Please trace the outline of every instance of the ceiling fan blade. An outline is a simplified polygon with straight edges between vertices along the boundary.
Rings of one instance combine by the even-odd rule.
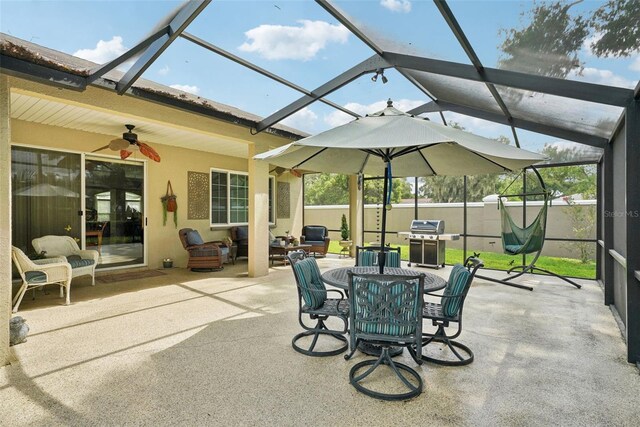
[[[129,157],[132,153],[131,151],[124,150],[120,150],[120,156],[122,160],[124,160]]]
[[[162,161],[158,153],[151,147],[147,144],[143,142],[138,142],[138,144],[141,154],[142,154],[151,159],[157,162],[158,162]]]
[[[93,153],[103,150],[110,148],[110,144],[106,145],[97,149],[96,149],[91,152]]]
[[[108,147],[112,150],[115,151],[127,149],[129,147],[130,143],[129,141],[119,138],[115,139],[110,142]]]

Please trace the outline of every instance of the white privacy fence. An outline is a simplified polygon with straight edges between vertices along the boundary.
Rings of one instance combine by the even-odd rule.
[[[596,242],[574,242],[563,239],[574,239],[595,240],[596,200],[581,200],[568,204],[564,201],[553,201],[548,211],[548,215],[544,255],[572,258],[580,258],[585,250],[593,253]],[[501,234],[501,218],[496,201],[467,203],[467,250],[502,253]],[[417,219],[437,219],[445,221],[445,233],[464,234],[464,203],[419,203]],[[331,206],[304,206],[304,223],[308,225],[319,224],[329,227],[331,239],[340,240],[340,227],[342,214],[349,216],[349,208],[344,204]],[[398,232],[407,232],[415,214],[415,208],[413,203],[395,204],[387,214],[387,232],[386,241],[395,244],[405,244],[409,242],[395,234]],[[382,212],[380,206],[372,205],[365,205],[364,214],[364,223],[365,235],[365,242],[378,240]],[[505,203],[512,217],[518,225],[522,225],[523,206],[520,201]],[[542,206],[542,202],[527,202],[527,225],[533,220]],[[462,238],[458,241],[447,242],[447,248],[463,248]]]

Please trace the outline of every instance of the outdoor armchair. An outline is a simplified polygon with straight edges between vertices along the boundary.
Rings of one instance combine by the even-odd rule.
[[[437,329],[435,333],[423,333],[423,348],[422,359],[433,363],[451,366],[457,366],[469,364],[473,361],[474,355],[470,348],[454,340],[462,333],[462,314],[465,300],[477,270],[484,266],[482,260],[469,256],[463,265],[456,263],[451,272],[447,284],[442,294],[425,293],[424,294],[440,298],[440,302],[425,302],[423,310],[423,318],[430,320]],[[457,331],[452,335],[448,335],[446,330],[452,322],[457,324]]]
[[[100,259],[100,254],[95,250],[81,250],[74,239],[69,236],[49,235],[33,239],[32,244],[37,253],[43,253],[46,258],[55,257],[64,257],[67,262],[71,265],[73,278],[87,275],[91,276],[93,287],[95,284],[95,271]]]
[[[407,347],[412,357],[419,366],[422,362],[420,357],[422,338],[421,330],[424,284],[425,275],[413,276],[369,274],[356,274],[349,271],[350,321],[350,353],[344,356],[347,360],[351,358],[360,344],[367,343],[380,346],[380,355],[378,359],[369,359],[358,363],[351,368],[349,375],[350,383],[360,392],[375,398],[386,400],[404,400],[418,395],[422,392],[423,384],[421,377],[415,370],[404,364],[392,360],[390,352],[392,346]],[[406,392],[386,392],[377,387],[366,387],[366,378],[380,366],[387,365],[400,380]],[[383,385],[390,383],[383,380]]]
[[[70,288],[72,276],[72,270],[70,264],[66,261],[64,257],[49,258],[34,260],[30,260],[23,251],[16,247],[12,246],[12,258],[22,279],[22,284],[12,302],[13,306],[13,312],[16,313],[25,294],[28,290],[38,288],[50,284],[56,284],[60,286],[60,298],[64,297],[64,291],[66,288],[66,305],[70,305]]]
[[[237,246],[237,257],[248,257],[248,226],[235,226],[230,228],[230,233],[233,244]]]
[[[187,267],[193,271],[212,270],[219,270],[223,269],[223,263],[228,262],[229,248],[221,246],[221,242],[204,242],[198,231],[190,228],[184,228],[179,231],[179,237],[184,248],[189,254]]]
[[[326,289],[317,264],[315,258],[306,256],[306,252],[301,250],[288,253],[287,257],[292,267],[297,286],[299,309],[299,323],[306,330],[295,336],[292,341],[292,346],[296,351],[309,356],[328,356],[340,354],[348,349],[346,335],[348,328],[349,303],[341,290]],[[315,350],[320,336],[326,336],[339,341],[340,347],[328,350]],[[328,328],[325,322],[329,317],[334,317],[342,321],[345,326],[340,330],[333,330]],[[298,340],[310,336],[311,343],[305,349],[298,344]],[[307,326],[303,320],[303,316],[308,316],[312,321],[316,321],[315,326]],[[335,294],[337,298],[328,298],[329,293]]]
[[[308,225],[303,227],[300,239],[300,244],[308,244],[312,246],[308,250],[309,253],[319,254],[325,256],[328,250],[330,241],[327,228],[325,226],[315,225]]]

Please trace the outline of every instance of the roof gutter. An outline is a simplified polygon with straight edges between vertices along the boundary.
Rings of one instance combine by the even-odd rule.
[[[68,68],[56,63],[40,58],[40,63],[36,63],[37,57],[27,59],[8,55],[3,51],[0,55],[0,71],[8,75],[45,84],[81,92],[87,90],[89,73]],[[200,103],[178,98],[166,92],[131,87],[126,91],[127,95],[173,108],[177,108],[218,120],[224,121],[251,129],[256,127],[259,122],[235,116],[232,114],[214,109],[205,99]],[[299,140],[304,136],[285,130],[271,127],[265,130],[266,133],[292,140]],[[116,92],[117,82],[102,78],[97,78],[89,85]],[[20,56],[29,55],[26,50]]]

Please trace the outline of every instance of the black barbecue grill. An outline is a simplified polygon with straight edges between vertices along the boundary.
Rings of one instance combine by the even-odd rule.
[[[445,224],[444,220],[413,220],[409,232],[399,234],[405,236],[410,240],[409,251],[409,261],[408,265],[414,264],[423,266],[439,268],[445,264],[445,249],[447,240],[459,240],[460,234],[444,234]]]

